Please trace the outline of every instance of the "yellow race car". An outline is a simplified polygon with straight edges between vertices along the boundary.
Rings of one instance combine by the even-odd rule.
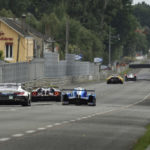
[[[113,75],[109,76],[106,80],[107,84],[115,84],[120,83],[118,84],[123,84],[124,80],[120,75]]]

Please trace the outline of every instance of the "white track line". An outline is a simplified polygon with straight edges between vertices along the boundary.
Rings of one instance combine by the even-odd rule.
[[[62,124],[63,123],[55,123],[54,126],[58,126]]]
[[[52,126],[54,125],[48,125],[45,127],[50,128],[54,127]]]
[[[0,138],[0,142],[4,142],[10,140],[10,138]]]
[[[24,133],[29,133],[27,134],[31,133],[35,133],[37,131],[33,130],[29,130]]]
[[[45,130],[47,128],[44,128],[40,127],[42,128],[37,128],[37,130]]]
[[[23,134],[16,134],[12,135],[12,137],[21,137],[25,135]]]

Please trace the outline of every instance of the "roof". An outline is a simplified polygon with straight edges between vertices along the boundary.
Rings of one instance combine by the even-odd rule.
[[[37,31],[37,30],[33,28],[29,25],[27,23],[23,22],[16,18],[0,18],[0,22],[1,21],[6,24],[11,28],[21,35],[22,36],[31,36],[31,34],[32,34],[40,38],[44,38],[45,36],[41,33]],[[23,29],[24,27],[24,31]]]
[[[21,26],[16,24],[14,20],[12,19],[4,18],[0,18],[0,22],[1,20],[4,24],[8,24],[7,25],[18,33],[22,36],[30,36],[28,33],[23,31]]]
[[[46,41],[50,41],[48,40],[53,41],[55,41],[51,39],[51,37],[45,35],[40,32],[39,32],[28,24],[19,20],[20,19],[14,18],[0,18],[0,22],[1,21],[6,24],[11,28],[21,35],[22,36],[26,37],[27,36],[31,36],[33,35],[45,40]],[[22,25],[23,27],[24,25],[24,31],[23,29]]]

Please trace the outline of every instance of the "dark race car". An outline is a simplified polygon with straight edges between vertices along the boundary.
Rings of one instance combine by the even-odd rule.
[[[31,93],[32,97],[32,101],[61,101],[61,91],[58,89],[51,87],[49,88],[38,88],[32,91]]]
[[[123,79],[120,75],[113,75],[109,76],[106,80],[107,84],[117,84],[118,83],[123,84],[124,80]]]
[[[78,88],[70,89],[62,89],[62,105],[66,105],[73,104],[79,105],[83,104],[91,106],[96,106],[96,99],[95,90],[87,90],[83,88],[79,87]]]
[[[136,78],[136,74],[131,73],[129,74],[125,74],[125,81],[136,81],[137,77]]]

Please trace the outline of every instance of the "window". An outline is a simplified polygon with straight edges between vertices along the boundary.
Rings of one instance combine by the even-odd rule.
[[[11,43],[6,43],[6,46],[5,50],[6,48],[6,53],[5,57],[8,58],[12,58],[13,56],[13,44]]]

